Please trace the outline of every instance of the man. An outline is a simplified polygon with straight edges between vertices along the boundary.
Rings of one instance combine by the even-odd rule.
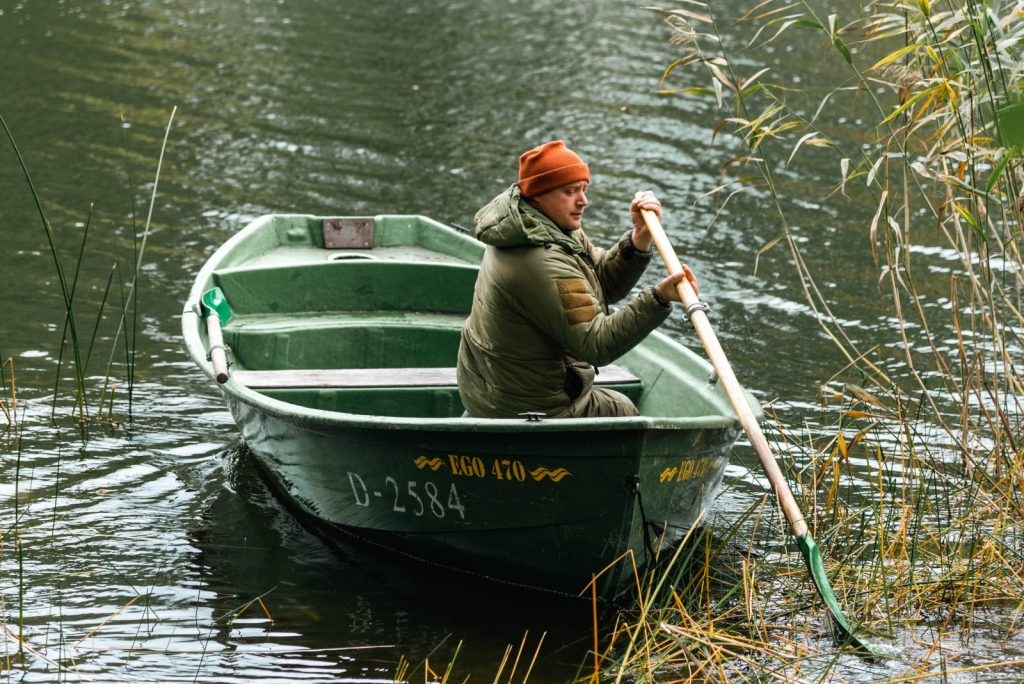
[[[690,268],[646,289],[619,310],[610,311],[608,305],[627,296],[651,260],[651,237],[640,212],[647,209],[661,217],[661,204],[652,192],[639,193],[630,206],[632,229],[607,251],[593,245],[581,228],[590,176],[587,164],[561,140],[548,142],[520,155],[519,180],[476,213],[474,233],[487,247],[475,288],[472,311],[464,326],[458,360],[458,385],[464,406],[472,417],[507,418],[526,412],[541,412],[550,418],[638,415],[631,401],[620,392],[594,387],[595,367],[609,364],[641,341],[670,315],[672,301],[680,301],[676,285],[685,277],[698,286]]]

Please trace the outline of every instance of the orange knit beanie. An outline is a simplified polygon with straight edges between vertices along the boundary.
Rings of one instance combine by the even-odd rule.
[[[589,168],[585,162],[575,153],[567,148],[564,141],[558,140],[545,143],[522,154],[519,160],[519,177],[518,184],[523,197],[533,197],[574,182],[590,180]]]

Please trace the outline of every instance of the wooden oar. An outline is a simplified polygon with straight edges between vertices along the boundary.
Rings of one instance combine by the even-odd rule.
[[[827,577],[820,551],[811,535],[797,503],[775,459],[755,416],[708,319],[706,306],[700,302],[689,281],[684,278],[677,287],[684,306],[705,350],[774,491],[797,542],[818,592],[829,610],[843,642],[848,643],[861,650],[872,653],[870,646],[854,634],[838,603]],[[657,215],[653,211],[642,210],[642,214],[656,247],[670,274],[682,272],[682,267],[668,239]]]
[[[218,383],[225,383],[229,378],[227,348],[224,344],[221,327],[221,323],[227,323],[232,314],[229,306],[220,288],[214,288],[204,293],[201,298],[201,312],[206,324],[209,343],[208,358],[211,362],[214,375]]]
[[[215,377],[218,383],[224,384],[229,379],[228,364],[225,346],[223,340],[220,322],[216,314],[207,315],[206,322],[207,332],[210,345],[208,352]]]

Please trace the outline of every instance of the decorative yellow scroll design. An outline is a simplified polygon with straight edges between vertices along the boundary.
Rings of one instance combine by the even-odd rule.
[[[572,477],[572,473],[566,469],[561,467],[551,470],[545,467],[540,467],[528,472],[535,481],[539,481],[545,478],[549,478],[555,482],[559,482],[564,478],[568,476]]]
[[[421,455],[414,460],[414,464],[420,469],[429,468],[430,470],[435,472],[445,465],[444,460],[438,457],[429,459],[425,456]]]

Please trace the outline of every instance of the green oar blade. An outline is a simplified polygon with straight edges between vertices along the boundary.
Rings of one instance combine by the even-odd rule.
[[[203,319],[211,313],[216,313],[221,325],[226,325],[232,316],[232,310],[222,290],[218,286],[204,292],[201,298],[202,310]]]
[[[839,632],[839,641],[849,644],[860,650],[870,654],[874,653],[869,644],[855,635],[841,608],[828,579],[820,550],[810,533],[796,537],[797,543],[803,554],[804,559],[819,594],[829,610],[833,625]]]

